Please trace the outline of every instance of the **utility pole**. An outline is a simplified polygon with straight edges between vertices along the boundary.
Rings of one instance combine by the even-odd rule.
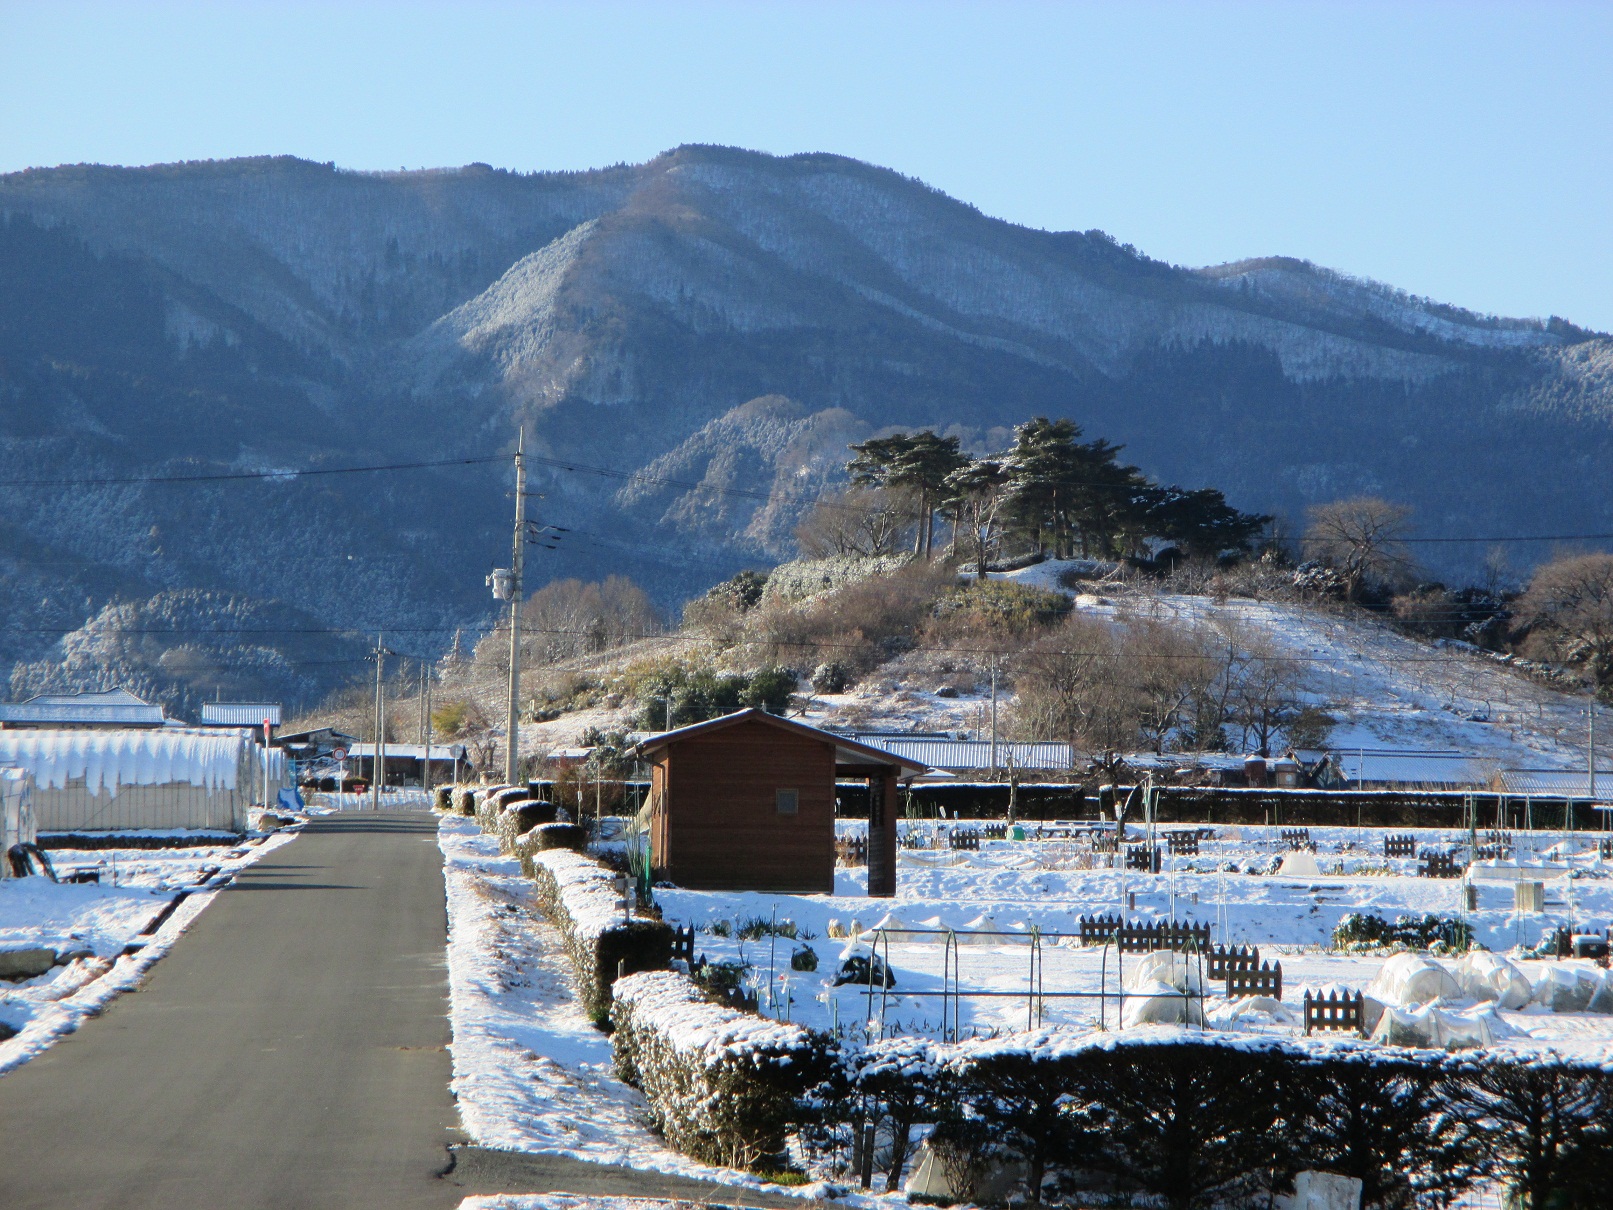
[[[1597,796],[1596,767],[1595,702],[1588,709],[1588,794],[1594,808]]]
[[[998,766],[998,726],[997,703],[997,663],[994,656],[991,668],[990,691],[990,764],[994,777]]]
[[[429,665],[422,664],[423,680],[423,733],[424,759],[422,769],[422,783],[424,789],[429,796],[432,788],[431,765],[432,728],[431,703],[431,685],[432,679]]]
[[[375,739],[372,755],[371,799],[372,809],[379,812],[382,784],[384,780],[385,768],[384,657],[393,653],[384,647],[382,634],[378,633],[375,647],[372,653],[376,661],[375,710]]]
[[[518,742],[520,678],[520,631],[522,600],[522,580],[526,539],[524,441],[524,424],[518,435],[518,443],[515,455],[515,510],[510,591],[510,641],[508,687],[506,784],[516,784],[519,770]]]

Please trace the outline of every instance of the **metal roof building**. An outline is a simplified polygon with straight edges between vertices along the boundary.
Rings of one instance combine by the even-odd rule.
[[[1502,784],[1508,794],[1609,802],[1613,802],[1613,769],[1597,768],[1594,792],[1588,770],[1569,771],[1561,770],[1514,769],[1501,771]]]
[[[846,734],[846,738],[881,749],[901,758],[949,772],[984,772],[1009,768],[1042,770],[1069,769],[1074,765],[1075,752],[1071,744],[1051,741],[1029,742],[999,741],[995,746],[987,740],[959,740],[922,736],[901,737],[887,733],[857,732]]]
[[[59,729],[102,728],[121,729],[164,726],[168,722],[160,706],[154,705],[121,688],[112,690],[75,693],[38,695],[23,702],[0,704],[0,728]]]
[[[224,726],[260,728],[266,721],[272,726],[279,726],[282,720],[282,707],[280,703],[247,703],[216,702],[202,704],[200,721],[203,726]]]

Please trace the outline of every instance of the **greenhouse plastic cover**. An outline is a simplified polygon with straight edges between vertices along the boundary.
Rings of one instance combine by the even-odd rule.
[[[1431,958],[1416,953],[1402,953],[1390,958],[1383,966],[1366,990],[1368,994],[1388,1006],[1408,1008],[1439,1001],[1460,999],[1465,995],[1462,986],[1449,970]]]
[[[90,793],[122,786],[184,782],[212,790],[236,787],[246,740],[240,735],[176,729],[144,730],[0,730],[0,763],[18,765],[30,772],[39,788],[62,789],[73,779],[83,778]]]

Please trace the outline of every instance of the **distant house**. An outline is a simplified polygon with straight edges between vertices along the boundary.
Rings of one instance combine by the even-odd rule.
[[[427,759],[426,747],[420,744],[389,743],[384,746],[384,760],[387,786],[424,785]],[[429,765],[431,785],[442,785],[454,781],[466,762],[466,748],[460,744],[444,745],[434,744],[430,746]],[[374,745],[369,743],[353,743],[348,752],[346,777],[372,782],[375,759]]]
[[[0,703],[0,729],[120,729],[162,727],[169,723],[160,706],[154,705],[123,689],[63,694],[42,694],[20,703]]]
[[[335,789],[347,756],[358,738],[327,727],[296,733],[287,733],[275,737],[273,743],[284,751],[292,780],[295,784],[316,789]]]
[[[647,738],[636,749],[652,763],[650,809],[651,857],[655,875],[687,888],[797,893],[833,893],[835,861],[835,783],[837,778],[866,780],[870,787],[868,895],[895,895],[899,783],[929,771],[924,764],[826,731],[751,709]]]
[[[261,737],[265,723],[269,724],[271,736],[281,723],[282,707],[280,703],[213,702],[202,704],[200,715],[201,726],[237,727],[251,728]]]

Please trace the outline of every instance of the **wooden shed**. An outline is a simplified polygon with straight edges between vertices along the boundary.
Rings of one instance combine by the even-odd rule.
[[[654,875],[686,888],[801,893],[833,893],[835,852],[835,780],[865,779],[870,787],[868,894],[888,897],[896,893],[897,783],[928,772],[927,766],[827,731],[751,709],[647,738],[638,749],[651,763],[650,831]]]

